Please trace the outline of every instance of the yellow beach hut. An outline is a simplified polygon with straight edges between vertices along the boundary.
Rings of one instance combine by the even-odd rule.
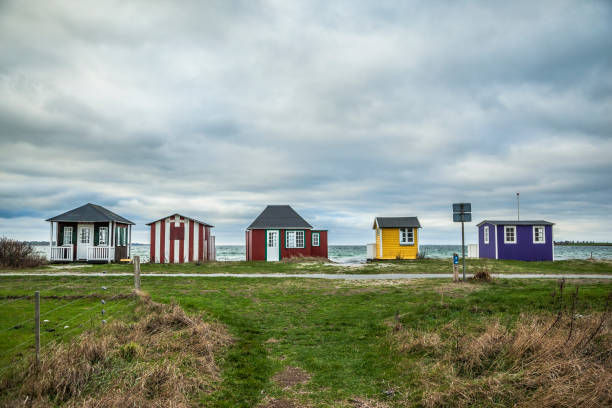
[[[373,226],[376,238],[374,259],[382,260],[399,259],[416,259],[418,252],[418,230],[421,226],[417,217],[376,217]]]

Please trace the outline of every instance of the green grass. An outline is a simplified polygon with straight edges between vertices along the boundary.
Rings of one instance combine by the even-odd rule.
[[[218,390],[199,398],[204,405],[215,407],[252,407],[267,396],[288,398],[318,406],[337,406],[355,397],[384,401],[392,406],[407,403],[418,404],[421,390],[414,370],[415,356],[399,356],[389,345],[388,336],[397,312],[404,327],[435,331],[454,320],[468,334],[496,317],[509,326],[523,314],[553,314],[551,294],[557,283],[553,280],[497,280],[490,284],[472,283],[453,284],[449,280],[377,281],[364,282],[308,279],[230,278],[144,278],[141,287],[152,295],[153,300],[165,303],[175,301],[186,310],[224,323],[237,341],[217,358],[223,374]],[[51,295],[98,294],[103,281],[113,293],[128,293],[133,281],[128,277],[5,277],[0,277],[0,297],[31,294],[36,288],[41,291],[43,312],[67,304],[68,300],[47,298]],[[602,309],[608,292],[612,289],[612,282],[568,281],[568,295],[576,284],[580,285],[579,313],[585,314]],[[32,352],[32,344],[12,350],[19,343],[32,337],[32,325],[9,330],[7,336],[0,336],[0,365],[18,361]],[[98,299],[84,298],[51,314],[51,323],[68,319],[89,308],[82,321],[99,321]],[[280,389],[270,378],[285,366],[298,366],[312,374],[311,382],[291,390]],[[11,302],[0,308],[0,330],[33,316],[33,302],[29,299]],[[109,318],[118,318],[130,312],[127,302],[109,311]],[[45,334],[45,344],[61,336],[61,329]],[[384,390],[397,389],[395,396],[386,397]]]
[[[247,274],[252,273],[326,273],[357,274],[406,273],[452,273],[452,265],[450,259],[421,259],[417,260],[379,262],[370,263],[357,267],[350,267],[338,264],[308,261],[300,262],[296,261],[272,263],[258,261],[254,262],[222,262],[175,264],[142,264],[142,273],[157,273],[161,274],[178,273],[198,273],[202,274],[217,273]],[[535,273],[558,274],[612,274],[612,262],[605,260],[566,260],[551,262],[533,262],[483,259],[466,259],[466,267],[467,273],[473,273],[486,268],[490,273],[499,274],[511,273],[516,274],[530,274]],[[48,266],[15,270],[5,269],[0,269],[0,274],[15,272],[23,273],[34,272],[65,272],[98,273],[105,271],[109,273],[129,273],[133,272],[133,266],[128,264],[71,264]]]

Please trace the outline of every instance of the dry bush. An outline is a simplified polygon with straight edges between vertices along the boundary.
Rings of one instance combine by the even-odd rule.
[[[206,322],[199,318],[188,316],[178,305],[165,305],[153,302],[148,297],[142,296],[135,315],[141,318],[134,323],[114,321],[95,332],[86,332],[69,343],[61,343],[48,347],[48,353],[42,353],[40,365],[33,363],[21,374],[17,372],[10,382],[0,387],[0,393],[14,391],[15,397],[0,403],[9,406],[37,406],[46,407],[60,405],[79,407],[133,407],[137,406],[178,407],[191,406],[190,398],[197,393],[211,391],[218,378],[218,369],[215,363],[214,353],[232,341],[222,325]]]
[[[35,253],[33,247],[27,243],[15,240],[4,237],[0,237],[0,267],[17,268],[36,267],[44,264],[47,262],[44,256]]]
[[[394,346],[398,351],[412,353],[426,352],[432,357],[430,361],[421,360],[418,369],[423,390],[422,404],[427,407],[505,406],[544,407],[593,407],[612,406],[612,325],[610,317],[609,297],[605,311],[587,316],[576,315],[574,305],[569,311],[562,308],[556,316],[541,317],[523,316],[512,330],[495,321],[489,323],[481,333],[458,341],[456,332],[441,330],[442,337],[426,332],[417,332],[406,329],[391,335]]]
[[[477,281],[486,282],[490,282],[493,280],[489,271],[486,267],[474,273],[472,280]]]

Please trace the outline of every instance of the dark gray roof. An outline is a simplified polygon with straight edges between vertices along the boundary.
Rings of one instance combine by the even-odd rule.
[[[111,221],[128,224],[135,225],[134,223],[101,206],[89,203],[82,206],[46,220],[52,222],[107,222]]]
[[[194,218],[185,216],[177,213],[174,213],[174,214],[164,217],[148,223],[145,225],[150,225],[156,223],[156,222],[167,218],[176,216],[177,215],[186,219],[190,219],[191,220],[209,227],[214,227],[214,226],[202,221],[198,220]]]
[[[422,228],[417,217],[376,217],[373,228],[375,229],[377,223],[380,228]]]
[[[481,224],[488,223],[498,225],[554,225],[554,223],[542,220],[527,220],[523,221],[511,220],[502,221],[504,220],[484,220],[477,224],[477,226],[483,225]]]
[[[293,228],[312,229],[313,227],[288,205],[268,205],[258,217],[253,222],[247,229],[287,228]]]

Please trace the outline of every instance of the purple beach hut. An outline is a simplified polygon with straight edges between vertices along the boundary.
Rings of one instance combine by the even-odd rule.
[[[553,242],[553,223],[541,220],[535,221],[496,221],[484,220],[478,224],[479,258],[532,261],[554,261]]]

